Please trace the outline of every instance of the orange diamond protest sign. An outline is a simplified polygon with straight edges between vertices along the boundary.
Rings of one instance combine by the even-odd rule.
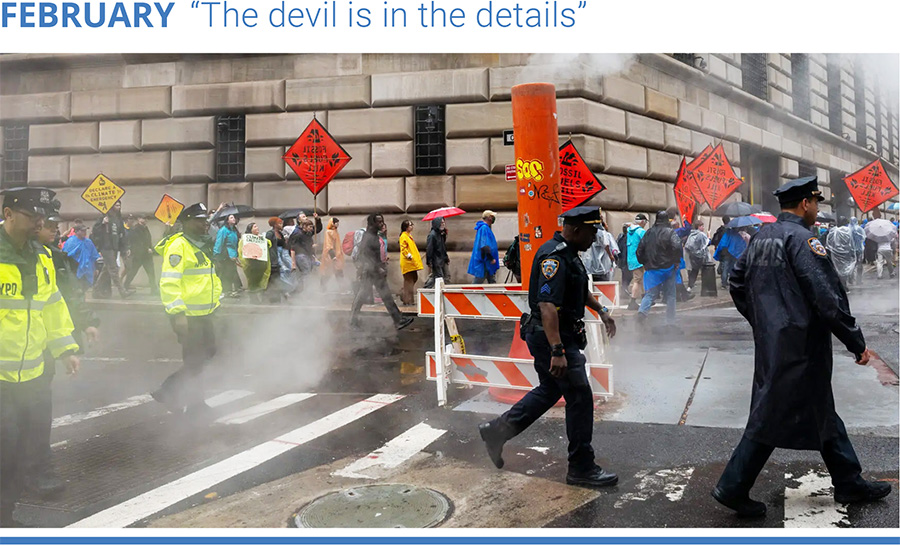
[[[560,175],[560,184],[562,200],[562,211],[564,212],[581,205],[606,188],[586,164],[571,141],[567,141],[559,150]]]
[[[845,177],[844,181],[848,187],[849,191],[858,205],[861,211],[866,212],[870,211],[891,198],[898,195],[900,191],[888,176],[880,159],[877,159],[862,169]]]
[[[171,226],[175,223],[182,210],[184,209],[184,205],[169,195],[168,194],[164,194],[154,214],[156,218],[165,224]]]
[[[314,195],[318,194],[351,159],[347,153],[317,120],[313,119],[297,140],[286,152],[283,159],[298,176]]]

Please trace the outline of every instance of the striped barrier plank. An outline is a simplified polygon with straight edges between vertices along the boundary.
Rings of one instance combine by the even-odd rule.
[[[449,379],[451,383],[465,384],[477,386],[530,390],[539,384],[538,375],[534,368],[533,360],[492,357],[452,353],[448,355],[450,367]],[[586,366],[593,395],[601,396],[613,396],[613,384],[612,365],[588,363]],[[429,352],[425,354],[427,360],[426,379],[434,381],[438,381],[435,353]]]
[[[528,300],[528,293],[520,290],[516,291],[487,289],[458,289],[454,287],[443,291],[445,316],[456,318],[471,318],[519,320],[522,314],[529,311]],[[419,290],[417,297],[417,314],[422,317],[432,317],[434,313],[434,293],[427,290]],[[604,306],[615,307],[615,301],[609,297],[610,292],[615,296],[616,288],[593,292],[594,297]],[[586,307],[585,319],[589,321],[599,321],[599,314]]]

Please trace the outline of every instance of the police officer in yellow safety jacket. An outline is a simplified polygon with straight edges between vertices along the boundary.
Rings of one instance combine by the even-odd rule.
[[[58,290],[54,265],[49,251],[35,240],[43,218],[53,214],[58,207],[54,192],[46,188],[30,187],[0,191],[3,197],[2,210],[3,222],[0,226],[0,527],[21,526],[13,520],[13,511],[23,489],[22,481],[28,468],[27,460],[40,451],[40,430],[33,428],[40,415],[36,410],[42,385],[39,379],[44,369],[43,353],[45,349],[66,365],[70,374],[77,371],[79,362],[75,354],[79,349],[72,335],[74,327],[65,302]]]
[[[207,417],[210,410],[204,401],[202,379],[203,369],[215,354],[216,347],[213,322],[213,312],[218,308],[222,286],[211,261],[212,253],[212,241],[207,232],[209,212],[205,204],[199,203],[185,208],[179,218],[183,226],[183,232],[172,235],[156,247],[163,257],[160,281],[160,296],[179,342],[182,346],[183,367],[167,378],[159,389],[151,393],[152,397],[173,413]]]

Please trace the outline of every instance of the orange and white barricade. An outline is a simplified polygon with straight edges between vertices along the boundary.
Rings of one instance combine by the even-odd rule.
[[[437,382],[438,403],[442,406],[447,405],[447,394],[450,383],[510,389],[530,390],[538,384],[538,377],[533,365],[533,359],[510,358],[466,354],[455,324],[456,318],[510,321],[518,321],[523,313],[529,312],[528,293],[518,285],[444,285],[443,279],[436,279],[434,289],[419,289],[417,293],[418,316],[434,318],[435,351],[426,353],[426,378]],[[604,326],[597,312],[587,308],[584,316],[588,343],[585,352],[587,361],[586,372],[594,395],[607,397],[613,395],[613,377],[612,366],[607,356],[608,340]],[[610,308],[618,307],[618,282],[591,282],[591,292],[600,303]],[[446,343],[449,332],[451,344]]]

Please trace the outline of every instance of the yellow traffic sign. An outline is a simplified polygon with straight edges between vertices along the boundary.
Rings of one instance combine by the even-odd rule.
[[[83,199],[105,215],[112,207],[125,194],[125,190],[117,185],[112,181],[101,173],[92,182],[81,195]]]
[[[171,226],[173,225],[184,208],[184,205],[169,195],[165,193],[154,214],[156,218],[165,224]]]

